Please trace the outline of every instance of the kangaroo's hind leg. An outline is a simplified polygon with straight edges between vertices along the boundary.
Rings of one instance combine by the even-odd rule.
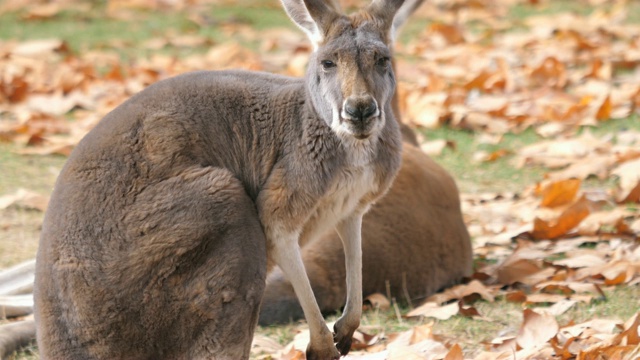
[[[238,180],[228,170],[209,167],[191,167],[179,171],[173,177],[147,185],[139,192],[127,197],[128,203],[120,207],[107,219],[101,219],[91,212],[106,206],[88,201],[81,203],[85,208],[51,213],[49,221],[64,222],[66,218],[89,219],[96,224],[65,223],[62,227],[51,227],[45,235],[39,260],[41,270],[37,279],[36,315],[41,358],[47,359],[244,359],[248,357],[266,277],[266,261],[265,238],[253,203]],[[102,230],[109,222],[117,224],[109,236],[99,231],[100,241],[74,243],[69,237],[78,227]],[[79,192],[77,182],[58,186],[60,200]],[[73,259],[76,266],[70,267],[52,260],[52,252]],[[106,199],[118,199],[117,193]],[[96,244],[105,245],[97,252]]]
[[[199,359],[248,359],[253,333],[257,323],[259,307],[265,286],[266,272],[266,244],[264,234],[258,218],[255,206],[238,180],[226,170],[218,168],[196,169],[183,176],[188,186],[183,187],[183,192],[175,193],[173,201],[194,204],[190,215],[196,219],[196,225],[201,221],[205,223],[202,240],[198,245],[184,254],[162,286],[151,289],[150,295],[164,297],[166,305],[177,304],[181,312],[175,319],[175,323],[167,329],[167,340],[177,341],[181,350],[175,353],[167,349],[166,358]]]
[[[219,208],[213,212],[224,217],[216,221],[224,224],[224,231],[215,234],[215,248],[210,249],[198,267],[191,275],[192,291],[198,291],[201,286],[207,286],[207,295],[195,296],[193,308],[199,307],[208,308],[208,318],[186,354],[185,359],[210,359],[225,360],[248,359],[254,331],[258,321],[259,309],[265,287],[267,258],[265,236],[257,214],[255,205],[237,179],[232,177],[231,194],[223,197],[224,202],[217,204]],[[197,310],[188,315],[195,317],[192,321],[198,321],[202,314]]]

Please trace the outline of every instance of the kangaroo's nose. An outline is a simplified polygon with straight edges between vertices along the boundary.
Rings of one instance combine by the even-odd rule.
[[[367,119],[372,116],[377,112],[377,105],[375,101],[372,97],[367,95],[368,96],[356,97],[351,97],[346,100],[344,109],[346,113],[355,120],[363,120]]]

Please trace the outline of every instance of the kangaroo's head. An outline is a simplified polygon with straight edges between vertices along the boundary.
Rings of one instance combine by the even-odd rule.
[[[395,30],[406,17],[394,23],[394,17],[405,0],[375,0],[365,9],[357,13],[347,16],[340,13],[335,5],[328,4],[326,0],[281,0],[289,16],[310,38],[314,46],[314,51],[310,57],[306,77],[306,85],[315,110],[340,138],[353,138],[362,140],[377,136],[387,120],[392,115],[389,104],[395,90],[396,83],[390,60],[392,55],[391,47]]]

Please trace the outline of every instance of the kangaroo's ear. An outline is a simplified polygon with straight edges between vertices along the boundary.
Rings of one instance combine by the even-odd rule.
[[[397,35],[398,31],[410,16],[412,14],[420,7],[425,0],[406,0],[404,3],[396,13],[392,25],[392,30],[395,37]]]
[[[393,42],[395,35],[395,29],[394,27],[395,23],[394,18],[405,2],[405,0],[373,0],[367,9],[369,13],[379,20],[383,27],[381,30],[387,33],[389,43]],[[408,2],[412,2],[413,0],[408,0]],[[419,2],[421,0],[415,0]]]
[[[293,22],[301,28],[308,36],[316,48],[322,41],[330,25],[338,15],[334,9],[333,3],[329,5],[324,0],[281,0],[281,1],[286,12]]]

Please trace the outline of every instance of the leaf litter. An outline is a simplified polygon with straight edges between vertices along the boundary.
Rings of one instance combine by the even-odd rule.
[[[550,7],[548,0],[454,1],[437,0],[423,5],[415,17],[430,20],[413,39],[397,45],[400,106],[407,122],[416,128],[448,127],[478,132],[486,144],[499,145],[504,134],[532,129],[545,140],[514,150],[501,149],[475,153],[475,162],[491,162],[508,156],[516,168],[539,166],[548,170],[544,180],[513,193],[484,193],[462,194],[462,207],[474,244],[478,266],[471,280],[434,295],[404,316],[408,320],[419,318],[444,319],[462,315],[474,321],[494,321],[473,306],[476,301],[492,302],[500,298],[523,305],[522,323],[516,331],[487,340],[484,350],[471,353],[454,341],[434,332],[435,322],[419,325],[405,332],[368,334],[362,331],[355,334],[354,348],[348,359],[635,359],[640,357],[640,312],[625,320],[594,319],[578,324],[560,324],[556,318],[577,304],[607,300],[603,289],[615,286],[637,286],[640,282],[640,204],[640,131],[629,130],[603,136],[579,130],[583,126],[596,127],[612,119],[638,117],[640,110],[640,26],[628,20],[632,4],[625,1],[580,0],[581,5],[594,7],[588,15],[562,11],[518,20],[504,16],[512,6]],[[64,39],[53,38],[22,41],[0,40],[0,141],[14,143],[19,154],[67,156],[80,139],[110,110],[151,83],[187,71],[203,69],[245,68],[301,76],[310,49],[300,32],[290,28],[273,28],[259,33],[248,24],[228,22],[220,26],[228,37],[259,42],[259,51],[232,41],[218,43],[201,35],[165,32],[141,45],[147,49],[206,47],[208,51],[183,57],[157,54],[125,61],[106,48],[76,53]],[[191,20],[198,26],[210,26],[210,21],[198,12],[201,1],[108,1],[108,17],[130,20],[130,12],[142,9],[158,11],[192,10]],[[66,8],[90,5],[80,0],[69,0],[48,4],[32,1],[7,1],[0,5],[0,13],[21,11],[23,21],[45,21],[59,16]],[[257,335],[252,356],[264,359],[303,359],[308,333],[301,331],[291,344],[283,346],[272,339]],[[0,210],[14,205],[44,211],[48,198],[25,190],[0,196]],[[435,157],[447,147],[455,152],[455,142],[438,140],[424,143],[421,148]],[[380,294],[369,298],[370,306],[388,308],[392,302]],[[614,187],[585,185],[593,177],[614,182]],[[360,4],[351,0],[344,6]]]

